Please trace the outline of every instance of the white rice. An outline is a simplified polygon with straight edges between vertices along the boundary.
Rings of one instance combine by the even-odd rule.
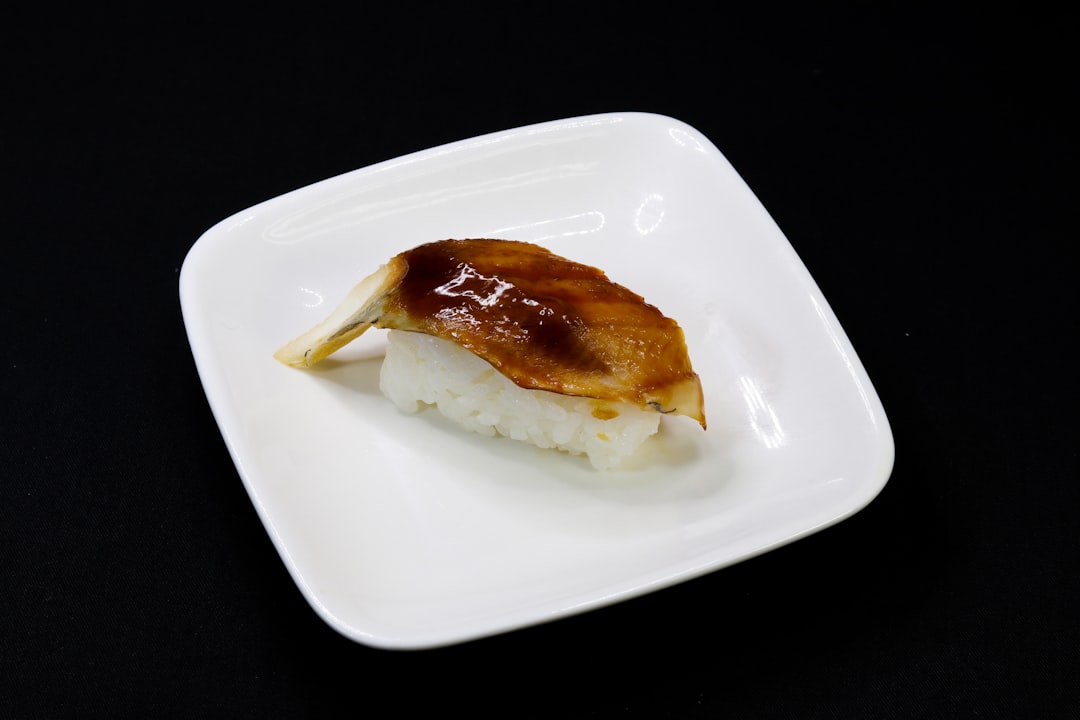
[[[574,454],[585,454],[596,469],[613,469],[631,455],[659,428],[660,413],[640,409],[634,405],[567,396],[545,391],[520,388],[485,361],[455,343],[421,333],[393,330],[388,333],[389,344],[380,374],[380,390],[402,410],[413,414],[425,406],[435,406],[444,416],[470,430],[489,436],[500,435],[544,448],[554,448]]]

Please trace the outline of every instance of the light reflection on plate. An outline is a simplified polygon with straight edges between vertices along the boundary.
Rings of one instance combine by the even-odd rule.
[[[598,607],[710,572],[817,531],[861,509],[882,489],[891,471],[894,447],[886,416],[860,362],[822,295],[774,222],[722,155],[697,130],[669,117],[632,113],[590,116],[510,130],[417,153],[317,183],[256,206],[219,223],[200,238],[184,262],[179,291],[190,343],[209,403],[250,497],[285,564],[312,607],[344,636],[378,647],[419,648],[464,641]],[[460,432],[432,414],[404,416],[378,392],[378,370],[386,337],[374,330],[309,373],[286,368],[272,359],[274,349],[323,318],[355,282],[395,254],[425,241],[453,237],[503,237],[539,242],[560,255],[597,266],[680,322],[706,394],[707,433],[688,418],[664,418],[661,431],[623,471],[597,474],[583,459]]]

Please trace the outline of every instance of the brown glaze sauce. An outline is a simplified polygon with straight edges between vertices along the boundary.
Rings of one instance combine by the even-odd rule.
[[[630,290],[610,281],[601,270],[563,258],[535,245],[516,241],[472,239],[439,241],[422,245],[399,255],[409,267],[398,287],[390,294],[384,315],[376,325],[411,329],[452,340],[490,362],[519,386],[605,399],[642,400],[653,389],[695,376],[687,356],[682,332],[677,324]]]

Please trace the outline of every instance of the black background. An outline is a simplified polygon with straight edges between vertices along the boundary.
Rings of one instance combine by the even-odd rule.
[[[706,13],[685,5],[433,6],[399,2],[393,10],[307,6],[237,15],[169,6],[110,13],[48,9],[5,23],[3,33],[3,239],[0,478],[0,717],[326,717],[411,711],[424,716],[460,710],[482,717],[752,717],[756,718],[1075,717],[1080,713],[1080,585],[1076,400],[1076,123],[1065,114],[1077,91],[1073,17],[1031,9],[961,12],[762,7]],[[664,591],[570,619],[453,647],[419,652],[380,651],[346,641],[318,619],[289,578],[245,494],[201,391],[180,317],[177,286],[184,255],[207,227],[252,204],[351,169],[478,134],[570,116],[627,109],[669,114],[697,128],[720,148],[770,211],[820,285],[868,370],[890,417],[898,450],[892,479],[872,505],[844,523],[775,552]]]

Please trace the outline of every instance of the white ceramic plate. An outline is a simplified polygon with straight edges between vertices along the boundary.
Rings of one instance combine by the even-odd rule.
[[[373,647],[416,648],[449,644],[581,612],[698,576],[806,536],[858,511],[880,492],[891,472],[894,448],[888,421],[865,371],[821,293],[772,219],[719,151],[695,129],[669,117],[631,113],[583,117],[515,129],[435,148],[330,179],[255,206],[216,225],[198,240],[183,265],[179,291],[190,344],[211,408],[253,503],[296,583],[317,612],[339,633]],[[707,433],[688,418],[664,418],[661,431],[627,470],[599,474],[580,458],[458,431],[430,412],[405,416],[378,392],[378,373],[386,335],[373,330],[310,372],[286,368],[271,358],[277,347],[323,318],[353,284],[395,254],[425,241],[451,237],[501,237],[534,241],[572,259],[596,265],[680,322],[706,393]]]

